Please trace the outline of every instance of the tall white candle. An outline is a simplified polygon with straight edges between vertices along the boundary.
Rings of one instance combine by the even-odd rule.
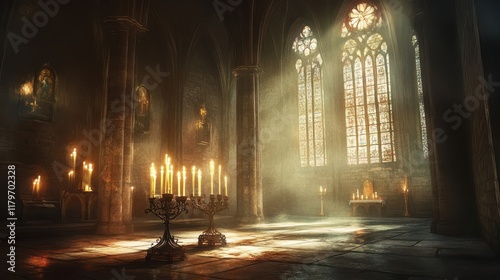
[[[180,181],[181,183],[181,172],[179,171],[177,172],[178,184],[178,196],[181,196]]]
[[[155,170],[154,164],[153,162],[150,168],[150,198],[154,198],[155,194],[155,192],[154,179],[153,179],[155,175],[154,176]]]
[[[201,196],[201,178],[202,176],[201,169],[198,169],[198,196]]]
[[[161,165],[160,174],[161,172],[160,177],[160,194],[164,194],[165,193],[164,188],[164,167],[162,166]]]
[[[77,150],[78,149],[74,148],[72,154],[71,152],[71,156],[73,160],[73,170],[76,170],[76,164]]]
[[[195,193],[195,183],[196,167],[194,166],[192,166],[192,196],[193,196],[197,195]]]
[[[92,180],[93,164],[91,163],[89,163],[88,168],[89,176],[88,183],[89,187],[89,191],[93,190],[92,189],[92,183],[91,179]]]
[[[214,167],[214,162],[212,159],[210,162],[210,169],[211,181],[211,185],[210,183],[211,187],[210,194],[213,195],[213,183]]]
[[[224,182],[225,186],[224,191],[225,189],[225,194],[223,195],[227,196],[227,177],[225,174],[224,178]]]
[[[182,171],[182,178],[183,190],[182,195],[185,196],[185,192],[186,180],[186,170],[185,166],[183,166]]]
[[[221,190],[221,166],[219,163],[218,176],[218,194],[221,195],[222,195]]]

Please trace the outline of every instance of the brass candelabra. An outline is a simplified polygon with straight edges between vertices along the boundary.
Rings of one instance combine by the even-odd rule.
[[[201,245],[206,244],[209,246],[214,246],[218,244],[222,245],[226,245],[226,239],[225,235],[218,231],[214,226],[214,215],[220,211],[228,209],[228,196],[216,195],[210,195],[207,202],[204,196],[191,196],[192,206],[197,209],[208,215],[208,228],[199,235],[198,242],[198,246],[203,246]]]
[[[182,260],[185,258],[183,249],[177,242],[173,235],[171,235],[169,227],[170,221],[174,219],[183,212],[187,213],[188,209],[186,208],[187,196],[178,196],[174,198],[174,194],[163,194],[161,198],[149,198],[150,207],[144,211],[147,213],[152,213],[163,221],[165,226],[163,236],[158,239],[155,245],[148,249],[146,259],[147,262],[153,258],[165,260],[171,264],[174,260]]]

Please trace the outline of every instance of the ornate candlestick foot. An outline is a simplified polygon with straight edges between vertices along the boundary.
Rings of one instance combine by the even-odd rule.
[[[177,197],[174,200],[172,194],[163,194],[162,198],[149,198],[150,207],[144,211],[147,213],[151,212],[164,221],[165,229],[162,237],[157,242],[155,245],[148,249],[146,257],[146,262],[153,258],[167,261],[167,262],[171,263],[175,260],[184,260],[185,256],[183,251],[182,246],[178,245],[177,240],[170,234],[169,225],[170,221],[176,218],[180,213],[185,212],[187,213],[186,204],[187,197]]]
[[[223,246],[227,244],[225,235],[216,230],[214,226],[214,215],[219,212],[228,208],[228,197],[219,195],[215,196],[214,195],[210,195],[208,203],[205,201],[204,197],[199,196],[195,197],[192,196],[191,199],[193,202],[193,207],[200,210],[206,214],[207,214],[209,223],[208,228],[199,235],[198,242],[198,246],[203,246],[201,245],[206,244],[209,246],[221,245]]]

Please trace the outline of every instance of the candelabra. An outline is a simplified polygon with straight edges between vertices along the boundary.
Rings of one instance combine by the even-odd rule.
[[[209,223],[208,224],[208,228],[199,235],[198,242],[198,246],[201,246],[205,243],[209,245],[209,246],[213,246],[217,244],[226,245],[226,238],[227,237],[214,228],[214,215],[219,212],[223,210],[228,209],[228,196],[216,195],[210,195],[207,203],[204,197],[201,196],[191,197],[192,203],[194,208],[198,209],[207,214]]]
[[[152,213],[163,221],[165,226],[163,236],[158,240],[156,244],[147,250],[146,262],[153,258],[160,259],[166,259],[170,264],[175,259],[183,260],[185,256],[181,246],[179,245],[170,232],[169,225],[170,221],[174,219],[183,212],[188,212],[186,205],[187,197],[183,196],[178,196],[174,199],[173,194],[163,194],[161,198],[149,198],[150,208],[146,209],[144,213]]]

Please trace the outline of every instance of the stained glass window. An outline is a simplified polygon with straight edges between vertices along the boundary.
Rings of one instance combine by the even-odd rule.
[[[292,48],[298,56],[295,66],[297,72],[298,82],[298,105],[299,137],[300,161],[302,167],[311,166],[323,166],[327,163],[325,142],[324,119],[323,105],[324,101],[323,85],[322,81],[323,77],[323,72],[322,67],[323,61],[321,55],[317,50],[318,42],[313,32],[309,26],[305,26],[294,42]]]
[[[348,19],[343,23],[342,34],[344,41],[342,58],[343,66],[343,72],[347,146],[347,164],[364,164],[392,162],[396,160],[394,141],[394,128],[393,124],[388,47],[382,35],[376,31],[380,21],[376,7],[366,3],[362,3],[355,6],[348,15]]]
[[[415,52],[416,77],[417,79],[417,89],[419,109],[419,116],[421,132],[422,150],[424,157],[427,158],[429,153],[428,151],[427,134],[426,121],[426,117],[424,108],[423,95],[423,89],[422,78],[420,58],[420,53],[418,41],[416,35],[413,35],[412,40],[413,45]]]

